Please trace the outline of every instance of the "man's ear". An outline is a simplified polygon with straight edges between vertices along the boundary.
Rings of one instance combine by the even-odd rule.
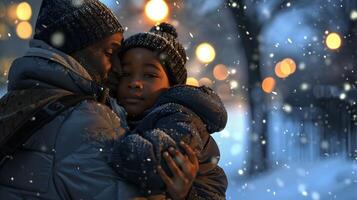
[[[86,58],[90,57],[88,56],[94,56],[90,53],[91,49],[88,47],[85,48],[80,50],[79,50],[70,54],[72,57],[84,67],[89,74],[92,79],[93,80],[97,83],[101,83],[102,82],[102,78],[97,69],[93,68]]]
[[[84,67],[86,67],[83,65],[87,64],[85,62],[84,56],[85,58],[85,53],[84,51],[86,50],[82,49],[71,53],[70,56],[72,57]]]

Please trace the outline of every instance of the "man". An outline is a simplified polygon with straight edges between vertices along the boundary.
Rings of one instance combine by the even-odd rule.
[[[15,199],[127,199],[132,187],[120,181],[107,163],[110,152],[115,142],[123,136],[124,132],[119,118],[106,106],[97,101],[105,102],[106,91],[102,86],[111,67],[112,54],[119,48],[123,39],[123,29],[114,14],[104,5],[97,0],[74,1],[70,0],[44,0],[41,6],[36,25],[34,40],[30,41],[30,48],[24,57],[19,58],[13,62],[9,75],[8,92],[2,99],[0,103],[0,134],[10,133],[27,120],[27,116],[52,101],[69,94],[89,95],[97,99],[83,101],[61,113],[48,123],[38,130],[13,154],[12,158],[7,160],[0,165],[0,199],[10,200]]]

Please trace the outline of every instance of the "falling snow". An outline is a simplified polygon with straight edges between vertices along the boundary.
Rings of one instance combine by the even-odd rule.
[[[337,199],[349,199],[357,194],[354,189],[357,185],[357,131],[356,95],[357,87],[357,57],[355,49],[357,36],[355,25],[357,18],[356,3],[352,1],[324,0],[300,2],[296,1],[285,1],[281,3],[276,0],[262,1],[210,1],[169,1],[169,16],[165,18],[177,28],[180,41],[184,44],[187,55],[187,63],[188,77],[198,85],[206,85],[212,87],[225,103],[228,114],[228,124],[222,132],[211,134],[219,145],[221,157],[211,157],[211,163],[218,163],[226,172],[229,182],[227,193],[227,200],[238,199],[254,200],[259,199],[287,199],[291,200],[308,199],[314,200]],[[21,40],[15,28],[22,20],[1,14],[0,29],[0,96],[5,95],[11,63],[18,57],[24,54],[28,40]],[[102,0],[112,9],[122,23],[127,35],[145,31],[156,23],[145,16],[144,1],[112,1]],[[66,42],[66,38],[60,30],[50,36],[51,46],[62,47]],[[197,47],[204,43],[209,44],[214,50],[197,53]],[[268,76],[273,80],[264,87],[270,89],[263,91],[263,81]],[[80,7],[84,0],[71,0],[73,6]],[[147,164],[157,162],[151,157],[142,157]],[[15,182],[19,179],[15,175],[7,177],[7,181]],[[36,184],[36,179],[24,179],[27,184]],[[212,59],[208,62],[200,60],[200,56]],[[0,2],[0,11],[3,5],[7,9],[9,5]],[[36,22],[34,13],[29,23]],[[40,150],[48,151],[47,146],[43,145]],[[337,37],[329,38],[331,33],[336,33]],[[140,170],[141,174],[148,174],[147,170]],[[39,6],[37,2],[33,2],[33,8]],[[105,153],[104,149],[98,148],[98,152]],[[289,58],[294,62],[282,62]],[[216,66],[224,66],[215,72]],[[80,166],[73,166],[76,170],[81,170]],[[29,120],[35,121],[36,117]]]

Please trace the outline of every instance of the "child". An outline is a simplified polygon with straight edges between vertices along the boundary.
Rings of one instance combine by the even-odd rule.
[[[128,113],[128,124],[132,132],[125,137],[115,149],[112,158],[113,165],[117,172],[146,191],[148,195],[157,194],[165,190],[167,196],[176,199],[225,199],[225,193],[227,185],[226,177],[223,170],[217,165],[219,157],[219,148],[210,134],[221,130],[225,127],[227,119],[227,113],[219,97],[210,89],[206,87],[195,87],[184,85],[187,77],[187,72],[185,68],[186,58],[185,50],[177,40],[177,34],[175,29],[171,24],[163,23],[153,27],[148,33],[139,33],[130,37],[124,41],[119,55],[121,63],[119,84],[117,90],[117,96],[118,100]],[[178,188],[174,181],[180,178],[184,180]],[[196,152],[197,157],[191,152],[190,148]],[[188,145],[178,144],[182,141]],[[195,169],[196,161],[199,168]],[[156,168],[159,164],[163,168]],[[188,156],[182,156],[184,152]]]

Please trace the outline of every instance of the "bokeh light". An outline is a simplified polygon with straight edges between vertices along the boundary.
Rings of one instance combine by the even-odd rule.
[[[21,22],[17,25],[16,30],[16,32],[19,38],[24,39],[29,39],[31,37],[32,33],[32,27],[30,23],[26,21],[22,22]]]
[[[63,33],[61,32],[56,32],[52,34],[51,37],[51,44],[56,47],[62,47],[65,41],[65,37]]]
[[[216,79],[221,81],[225,80],[228,76],[229,74],[228,69],[225,65],[221,64],[219,64],[215,66],[213,70],[213,74],[215,78]]]
[[[269,93],[270,93],[274,90],[276,83],[275,79],[271,77],[267,77],[263,80],[262,84],[262,88],[264,92]]]
[[[146,4],[145,8],[145,12],[147,17],[151,20],[157,22],[163,21],[168,15],[169,13],[169,8],[166,2],[162,0],[151,0]]]
[[[293,74],[296,70],[296,65],[295,61],[291,58],[285,58],[282,62],[286,63],[289,67],[290,74]]]
[[[239,85],[237,81],[233,80],[231,81],[230,82],[230,88],[233,89],[237,89]]]
[[[326,45],[329,49],[334,50],[338,49],[339,48],[340,48],[342,42],[341,38],[338,33],[331,33],[327,35],[326,40]]]
[[[282,62],[278,62],[275,66],[275,72],[276,76],[278,76],[280,78],[285,78],[290,74],[288,73],[284,73],[282,69]]]
[[[286,58],[281,61],[277,63],[274,70],[277,77],[281,78],[285,78],[292,74],[296,71],[296,64],[294,60],[290,58]]]
[[[196,49],[196,55],[199,60],[204,63],[208,63],[212,62],[215,58],[216,55],[214,47],[211,44],[207,43],[201,43]]]
[[[283,61],[281,61],[279,67],[280,65],[280,69],[283,74],[287,76],[291,75],[289,74],[291,73],[289,64]]]
[[[197,79],[193,77],[188,77],[186,81],[187,86],[188,85],[195,86],[199,86],[199,83]]]
[[[13,4],[9,6],[8,5],[7,12],[8,20],[13,21],[17,19],[17,4]]]
[[[17,18],[21,20],[29,20],[31,18],[32,14],[32,9],[29,3],[25,2],[21,2],[23,3],[18,4],[16,11]]]
[[[201,86],[205,85],[203,86],[212,87],[213,85],[213,84],[212,80],[208,79],[210,78],[204,77],[199,80],[199,85]]]

